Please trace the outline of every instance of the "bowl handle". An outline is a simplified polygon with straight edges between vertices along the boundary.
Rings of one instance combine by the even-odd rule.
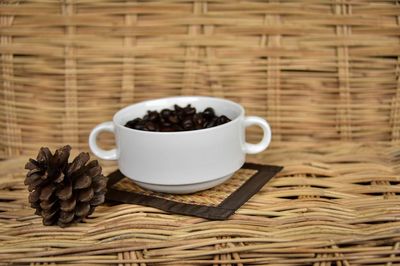
[[[108,121],[110,122],[105,122],[98,125],[91,131],[89,138],[89,146],[92,152],[98,157],[105,160],[118,160],[117,151],[115,148],[110,150],[104,150],[97,146],[97,137],[100,132],[105,131],[111,132],[115,134],[115,129],[114,125],[112,121]]]
[[[260,153],[261,152],[265,150],[269,145],[271,141],[271,129],[267,121],[259,117],[255,116],[248,116],[244,118],[244,127],[248,127],[254,125],[256,125],[262,128],[263,132],[263,136],[262,140],[258,143],[257,144],[253,144],[245,142],[244,149],[245,153],[252,154]]]

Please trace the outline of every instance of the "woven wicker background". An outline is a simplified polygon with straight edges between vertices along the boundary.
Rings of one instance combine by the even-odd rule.
[[[400,264],[400,1],[325,0],[283,1],[185,0],[130,0],[122,1],[100,0],[1,0],[0,5],[0,160],[0,186],[0,263],[50,265],[94,265],[103,264],[144,266],[165,263],[164,265],[310,265],[319,266],[378,265],[392,266]],[[156,209],[134,205],[100,206],[86,222],[66,229],[42,226],[40,217],[34,215],[27,201],[28,193],[23,183],[25,172],[22,168],[28,156],[34,156],[41,145],[55,148],[67,143],[73,146],[73,151],[86,150],[88,134],[96,124],[110,119],[115,111],[134,102],[171,95],[208,95],[229,98],[244,105],[248,114],[262,116],[272,124],[273,144],[265,153],[247,157],[250,161],[283,165],[285,169],[227,221],[212,221],[187,216],[171,215]],[[259,130],[252,127],[247,138],[254,142],[260,137]],[[104,147],[113,145],[112,135],[102,135]],[[115,164],[101,161],[106,173],[115,170]]]
[[[3,0],[0,7],[1,29],[0,158],[33,153],[41,144],[57,147],[63,142],[86,150],[88,133],[97,123],[111,119],[114,112],[123,106],[146,99],[175,95],[211,95],[228,98],[239,102],[245,106],[248,114],[263,116],[273,125],[274,143],[288,141],[350,140],[355,141],[400,141],[400,83],[399,79],[400,31],[400,6],[398,1],[263,1],[190,0],[162,1],[107,1],[99,0],[29,1]],[[249,139],[256,139],[258,131],[254,129],[249,133]]]

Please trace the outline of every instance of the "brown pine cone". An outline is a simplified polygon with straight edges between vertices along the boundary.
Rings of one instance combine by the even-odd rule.
[[[29,170],[24,183],[28,186],[29,193],[29,200],[31,207],[36,209],[35,214],[42,216],[44,225],[50,225],[57,224],[62,227],[81,221],[93,212],[96,206],[104,203],[107,180],[101,173],[102,169],[97,160],[87,163],[90,158],[89,154],[82,152],[70,163],[68,163],[71,147],[68,145],[57,150],[53,155],[48,148],[42,147],[39,152],[36,160],[30,159],[24,168]]]

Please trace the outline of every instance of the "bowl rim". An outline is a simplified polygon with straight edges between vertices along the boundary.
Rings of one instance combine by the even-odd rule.
[[[244,116],[245,112],[243,106],[238,103],[234,102],[234,101],[223,98],[218,97],[202,96],[171,96],[173,97],[168,97],[152,99],[143,101],[126,106],[115,113],[112,120],[115,126],[123,130],[127,130],[141,134],[166,135],[174,135],[193,134],[195,133],[211,131],[224,128],[236,122]],[[160,101],[164,101],[168,100],[169,101],[175,99],[191,99],[195,100],[195,99],[219,101],[227,103],[236,107],[240,110],[239,115],[235,118],[227,123],[214,127],[202,129],[186,131],[161,132],[153,131],[146,131],[129,128],[117,122],[118,117],[124,112],[128,109],[138,105],[144,105],[148,103]]]

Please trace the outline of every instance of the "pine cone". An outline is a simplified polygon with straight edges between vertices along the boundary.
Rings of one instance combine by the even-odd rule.
[[[36,160],[30,159],[24,168],[29,170],[24,183],[28,186],[29,193],[29,200],[31,207],[36,209],[35,214],[42,216],[44,225],[50,225],[57,224],[62,227],[81,221],[93,212],[96,206],[104,203],[107,180],[101,173],[102,169],[97,160],[87,163],[90,158],[89,154],[82,152],[70,163],[68,163],[71,147],[68,145],[57,150],[53,155],[48,148],[42,147],[39,152]]]

